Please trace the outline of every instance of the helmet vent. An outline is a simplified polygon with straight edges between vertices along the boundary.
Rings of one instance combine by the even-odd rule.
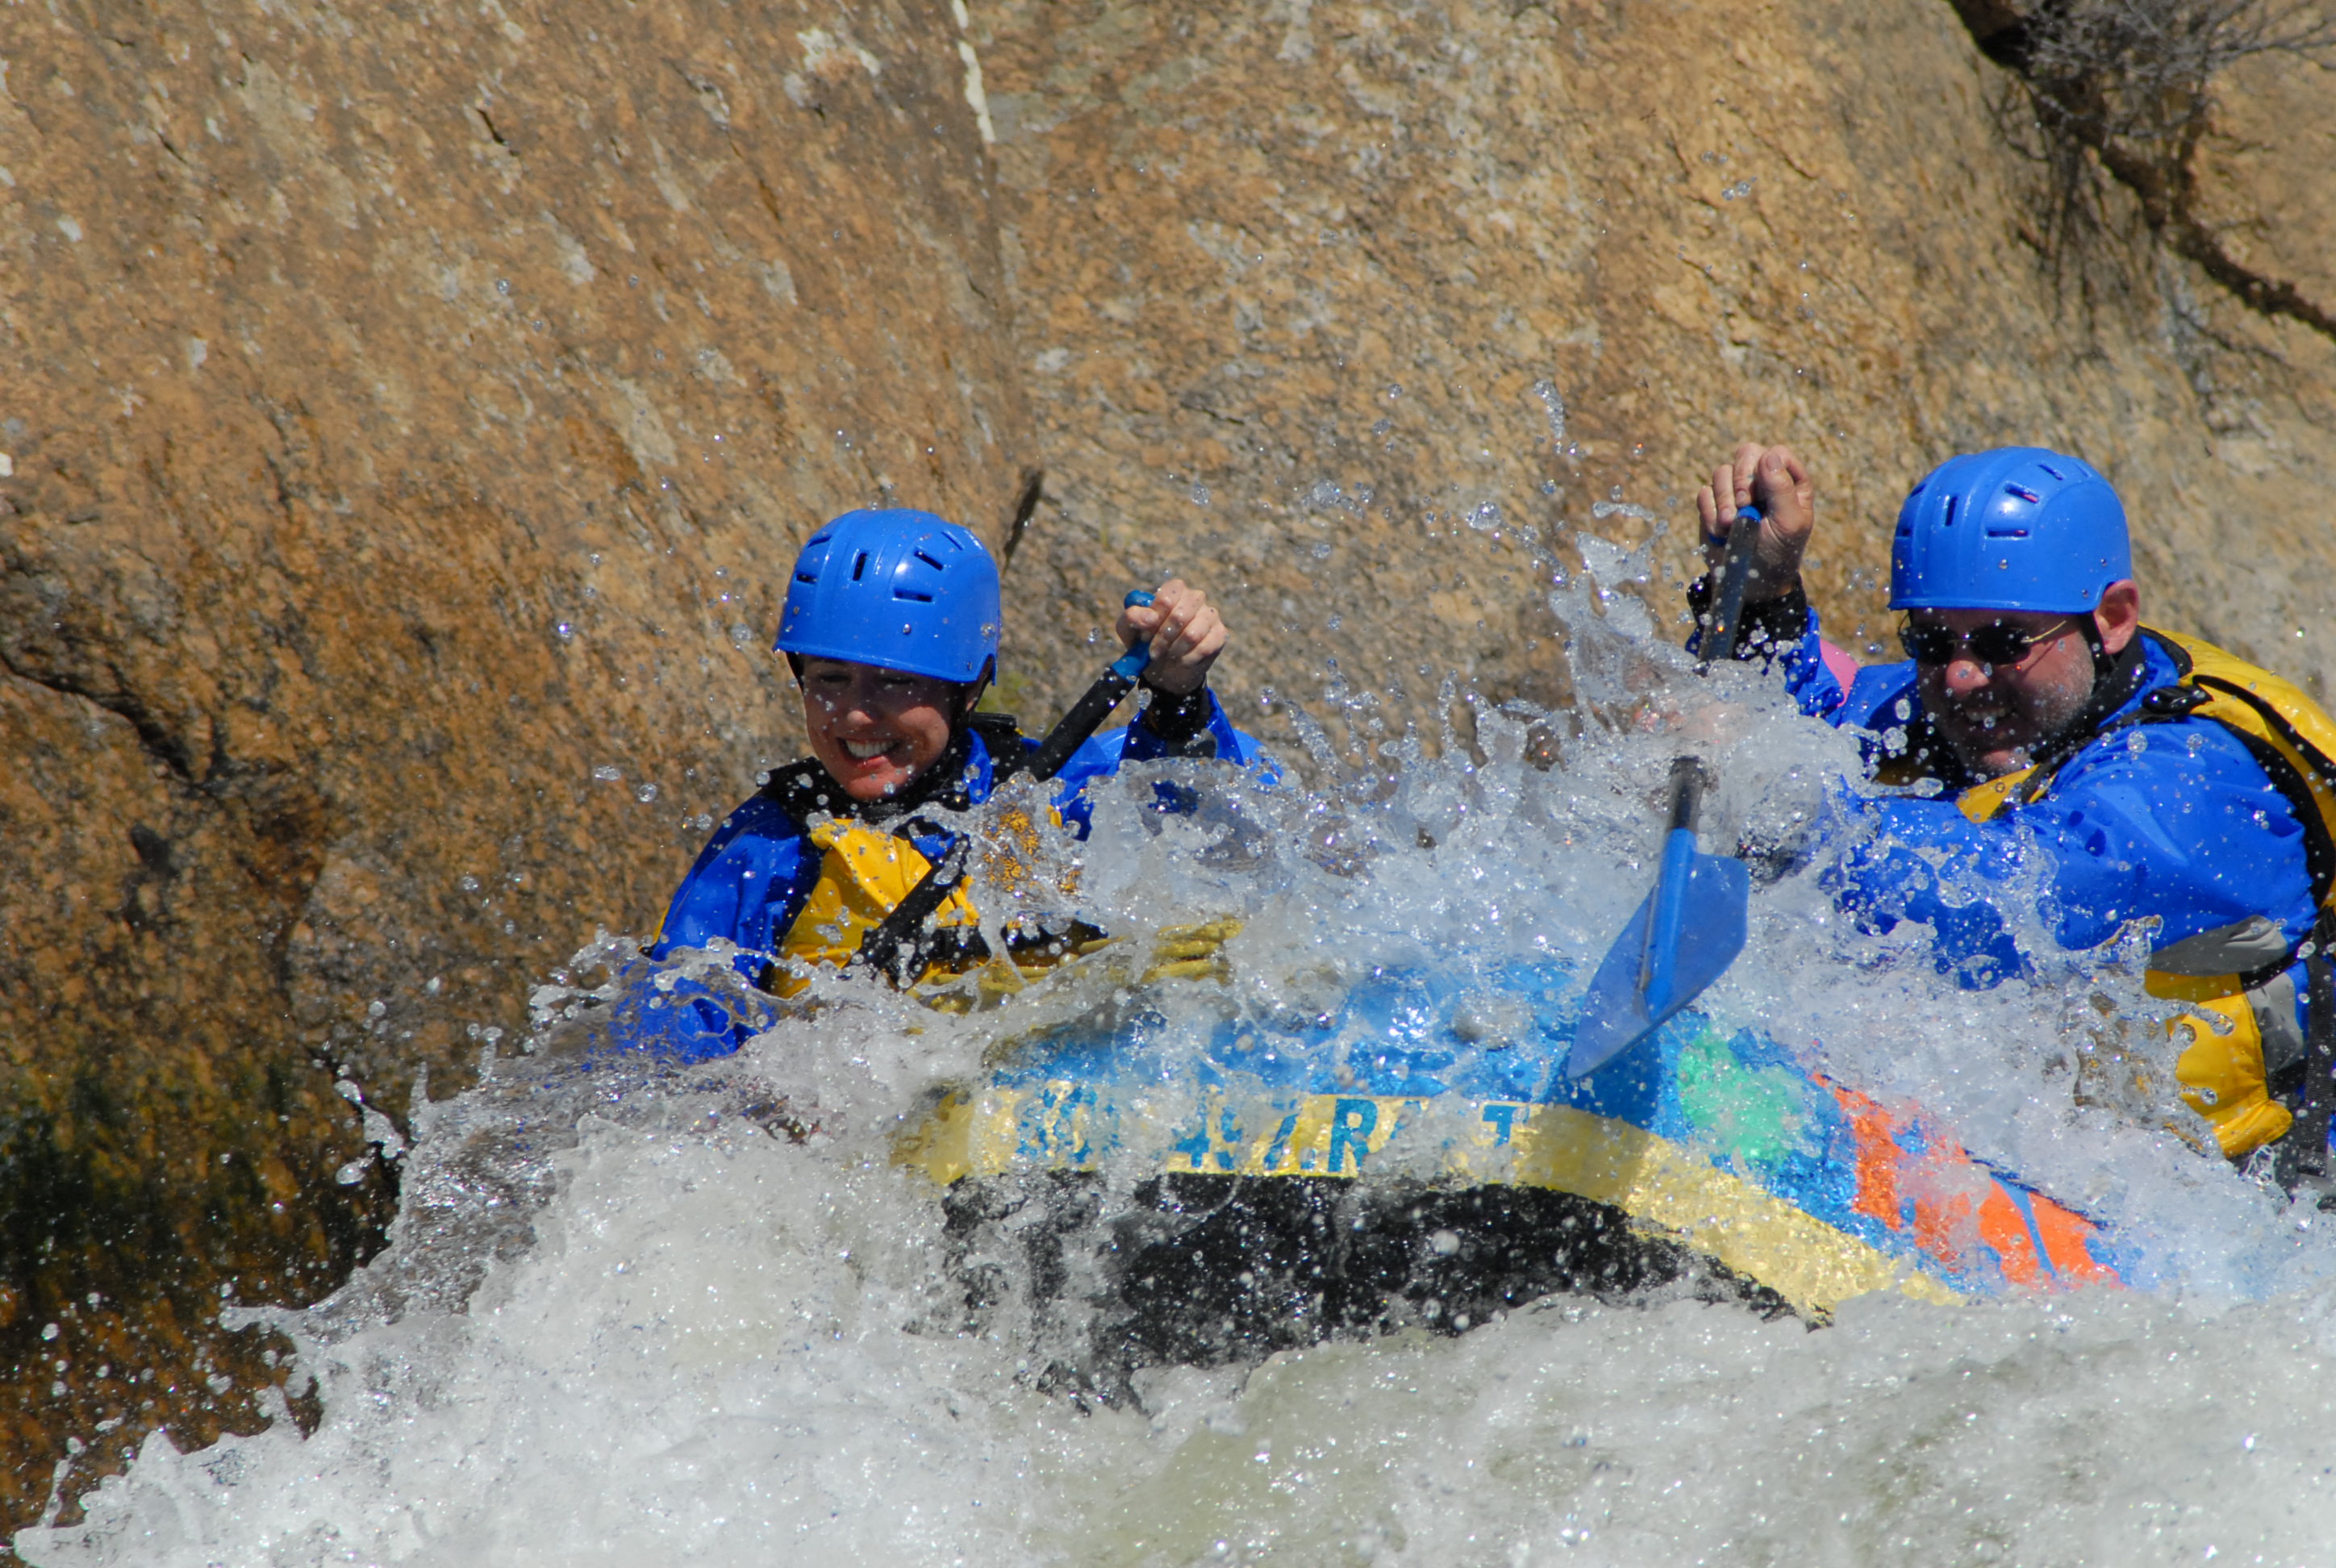
[[[870,554],[863,550],[855,555],[852,575],[852,580],[855,582],[861,580]]]
[[[946,570],[942,563],[922,550],[913,551],[915,559],[938,570]]]
[[[2048,463],[2039,463],[2037,466],[2052,478],[2065,482],[2068,476],[2060,471]]]
[[[798,570],[794,575],[795,580],[801,582],[808,584],[816,584],[818,579],[815,572],[802,570]]]
[[[1943,521],[1942,526],[1951,527],[1954,524],[1958,501],[1961,498],[1951,494],[1945,501]]]
[[[2004,488],[2007,493],[2027,502],[2033,503],[2040,502],[2041,497],[2039,493],[2026,487],[2016,484],[2007,484]]]
[[[934,602],[932,594],[922,590],[905,587],[895,587],[893,597],[897,599],[925,603]]]

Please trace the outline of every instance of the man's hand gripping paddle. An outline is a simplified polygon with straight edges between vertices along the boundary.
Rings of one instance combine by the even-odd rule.
[[[924,970],[923,939],[927,922],[965,878],[971,840],[961,833],[894,909],[863,938],[855,958],[904,986]],[[1142,641],[1112,663],[1036,747],[1020,759],[1000,759],[994,779],[995,784],[1025,771],[1041,782],[1052,779],[1140,679],[1150,660],[1150,643]],[[1125,596],[1127,606],[1149,606],[1154,596],[1139,589]]]
[[[1741,860],[1700,853],[1696,833],[1700,800],[1709,778],[1698,758],[1679,757],[1672,765],[1669,827],[1656,884],[1603,958],[1588,988],[1564,1072],[1574,1079],[1585,1076],[1650,1035],[1721,976],[1741,951],[1747,935],[1749,873]],[[1761,515],[1757,509],[1744,508],[1730,531],[1711,623],[1700,648],[1705,664],[1733,658]]]

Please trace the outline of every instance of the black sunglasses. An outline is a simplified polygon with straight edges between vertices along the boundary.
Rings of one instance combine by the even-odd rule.
[[[1899,629],[1899,639],[1906,656],[1921,665],[1942,666],[1952,661],[1965,649],[1970,657],[1986,666],[2015,667],[2024,661],[2037,646],[2059,637],[2074,621],[2072,617],[2035,634],[2001,622],[1992,622],[1961,634],[1935,623],[1903,622]]]

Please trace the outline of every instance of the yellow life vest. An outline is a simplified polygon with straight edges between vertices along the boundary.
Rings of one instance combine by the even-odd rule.
[[[870,931],[879,927],[930,869],[930,862],[906,838],[840,816],[810,830],[808,841],[822,852],[820,872],[802,910],[779,945],[782,962],[766,979],[766,987],[784,998],[798,994],[809,985],[801,967],[817,962],[839,966],[848,963]],[[935,928],[978,927],[979,918],[962,881],[940,903],[930,921]],[[915,983],[961,972],[957,967],[937,962],[928,967]]]
[[[764,985],[784,998],[798,994],[807,986],[804,966],[819,962],[842,967],[859,952],[870,932],[880,927],[925,876],[932,864],[907,837],[846,818],[830,818],[805,835],[822,852],[821,868],[803,908],[779,944],[780,959]],[[1045,881],[1068,895],[1076,890],[1076,866],[1054,864],[1029,813],[1016,805],[998,813],[979,836],[976,852],[986,882],[1010,900]],[[1007,965],[994,979],[1010,988],[1016,976],[1027,979],[1091,946],[1102,933],[1076,924],[1068,939],[1025,940],[1009,915]],[[952,978],[988,962],[986,944],[949,944],[910,981],[911,988]],[[954,886],[925,923],[934,929],[978,932],[981,920],[969,896],[970,878]],[[1059,827],[1062,815],[1050,808],[1049,816]]]
[[[2168,1026],[2190,1036],[2175,1069],[2185,1099],[2212,1125],[2224,1154],[2237,1159],[2286,1134],[2293,1117],[2267,1090],[2266,1037],[2300,1048],[2292,981],[2285,974],[2295,956],[2281,932],[2264,946],[2272,923],[2259,918],[2160,949],[2145,978],[2148,994],[2184,1004],[2190,1011]],[[2205,716],[2235,733],[2287,799],[2303,826],[2315,899],[2324,916],[2336,901],[2336,720],[2294,685],[2202,641],[2144,628],[2175,661],[2182,678],[2146,695],[2136,723]],[[2061,764],[2055,762],[1992,778],[1964,792],[1956,803],[1973,823],[1987,823],[2009,806],[2043,799]]]

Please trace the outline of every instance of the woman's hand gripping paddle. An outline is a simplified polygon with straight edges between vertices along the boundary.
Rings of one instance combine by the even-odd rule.
[[[1741,860],[1700,853],[1695,835],[1701,795],[1708,780],[1699,758],[1681,757],[1672,765],[1669,824],[1656,884],[1602,959],[1588,988],[1564,1071],[1572,1078],[1584,1077],[1655,1031],[1723,974],[1740,952],[1747,936],[1749,873]],[[1741,509],[1729,535],[1710,626],[1700,647],[1705,665],[1734,657],[1761,514],[1749,507]]]
[[[904,986],[925,969],[924,938],[927,922],[966,877],[970,840],[962,833],[885,918],[863,938],[855,958]],[[1037,747],[1019,759],[1002,760],[994,776],[996,784],[1025,771],[1041,782],[1052,779],[1130,690],[1136,686],[1151,657],[1148,641],[1128,650],[1110,665]],[[1139,589],[1126,595],[1125,605],[1150,606],[1153,595]]]

